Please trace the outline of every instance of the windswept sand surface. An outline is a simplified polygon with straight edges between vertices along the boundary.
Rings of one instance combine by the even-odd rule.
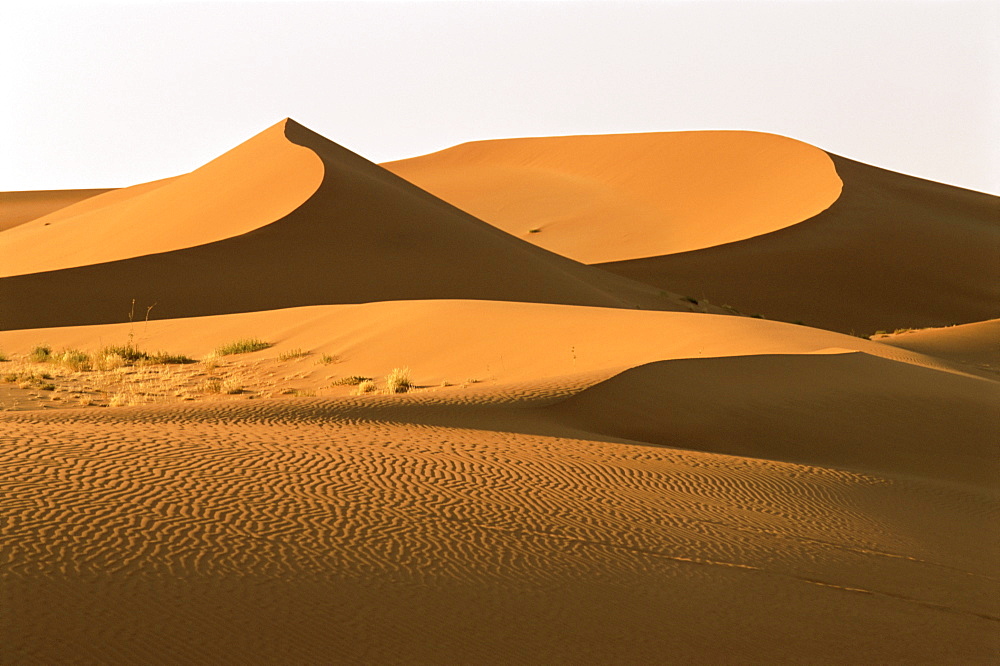
[[[714,251],[808,228],[836,210],[859,252],[866,218],[843,201],[852,185],[836,158],[793,140],[738,131],[482,142],[389,166],[403,176],[406,163],[487,207],[504,220],[494,228],[288,120],[188,175],[62,202],[0,234],[0,484],[0,663],[531,663],[881,663],[988,664],[1000,653],[1000,393],[997,320],[862,339],[831,330],[745,317],[638,274],[636,282],[579,262],[573,251],[604,252],[621,265]],[[936,299],[977,303],[990,294],[974,264],[926,294],[889,279],[909,317]],[[962,237],[975,214],[934,190],[915,237],[897,240],[901,255],[932,236]],[[829,313],[850,311],[844,290],[818,297],[809,282],[786,279],[787,299],[822,299]],[[108,355],[109,345],[191,357],[189,363],[167,364]],[[219,356],[220,345],[255,337],[271,346],[251,353]],[[388,372],[408,366],[412,390],[388,394]],[[884,199],[876,177],[869,201],[890,207],[905,199]],[[945,210],[955,227],[933,229],[933,213]],[[889,250],[871,245],[859,262],[875,262]],[[359,378],[373,378],[374,392],[358,393]],[[663,188],[655,168],[680,179]],[[637,166],[624,180],[619,154]],[[720,222],[745,208],[739,223]]]

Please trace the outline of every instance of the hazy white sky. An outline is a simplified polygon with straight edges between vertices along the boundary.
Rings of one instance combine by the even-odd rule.
[[[521,2],[54,2],[27,0],[5,6],[0,23],[0,190],[123,186],[189,171],[288,115],[374,162],[413,156],[470,140],[501,137],[699,129],[750,129],[784,134],[870,164],[978,190],[1000,193],[1000,3],[992,1],[865,0],[592,2],[547,1]]]

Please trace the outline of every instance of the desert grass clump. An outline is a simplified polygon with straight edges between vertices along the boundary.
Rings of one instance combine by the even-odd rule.
[[[699,304],[699,300],[698,299],[691,296],[685,296],[681,299],[694,305],[698,305]]]
[[[404,393],[412,390],[414,386],[410,378],[410,373],[409,368],[405,367],[395,368],[386,376],[386,389],[388,393]]]
[[[216,351],[216,355],[221,356],[248,353],[259,351],[274,346],[270,343],[256,338],[245,338],[220,346]]]
[[[357,384],[355,392],[356,395],[360,395],[373,392],[377,389],[374,380],[366,379]]]
[[[101,353],[105,355],[115,355],[120,357],[128,363],[134,363],[140,361],[144,361],[149,359],[149,354],[139,349],[131,343],[125,345],[111,346],[105,347]]]
[[[373,378],[354,375],[354,376],[343,377],[332,382],[330,386],[340,386],[342,385],[357,386],[365,382],[370,382]]]
[[[309,355],[311,353],[300,348],[295,348],[281,353],[278,357],[280,361],[286,361],[304,357]]]
[[[195,362],[195,360],[183,354],[175,354],[160,351],[148,356],[148,362],[154,364],[172,365],[177,364],[190,364]]]
[[[77,350],[66,350],[52,357],[53,361],[75,372],[81,372],[88,371],[92,368],[91,358],[87,353]]]
[[[6,362],[10,360],[1,350],[0,353],[0,362]]]
[[[28,356],[28,361],[35,363],[45,363],[50,361],[52,353],[51,347],[46,345],[38,345],[32,349]]]
[[[319,359],[319,363],[326,365],[338,363],[343,359],[338,355],[323,354]]]

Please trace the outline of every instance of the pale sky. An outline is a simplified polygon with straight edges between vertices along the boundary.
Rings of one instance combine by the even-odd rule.
[[[50,189],[124,186],[187,172],[288,116],[375,162],[423,154],[470,140],[507,137],[701,129],[745,129],[783,134],[869,164],[977,190],[1000,193],[1000,3],[991,1],[866,0],[593,2],[550,1],[386,2],[52,2],[26,0],[6,4],[0,16],[0,190]]]

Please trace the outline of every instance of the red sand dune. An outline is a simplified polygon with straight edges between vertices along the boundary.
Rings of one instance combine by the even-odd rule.
[[[389,163],[387,167],[459,207],[532,242],[631,279],[771,318],[866,335],[882,329],[949,325],[998,317],[1000,284],[1000,198],[903,175],[834,156],[786,138],[750,132],[681,132],[677,133],[497,140],[468,144],[423,157]]]

